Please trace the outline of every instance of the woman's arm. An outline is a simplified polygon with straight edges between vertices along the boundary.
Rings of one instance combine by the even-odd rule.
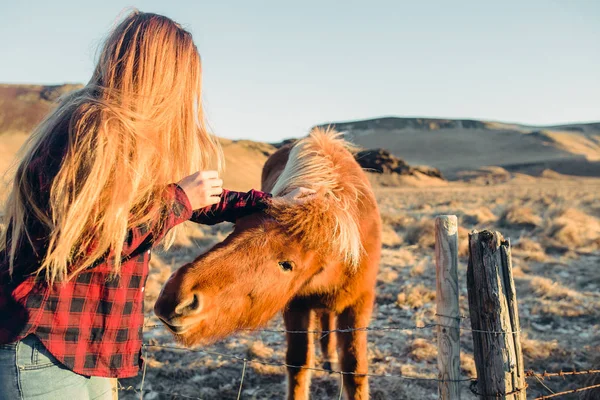
[[[212,225],[223,222],[235,222],[235,220],[242,217],[267,208],[272,194],[254,190],[247,192],[239,192],[226,190],[224,189],[220,196],[220,201],[216,204],[196,210],[194,210],[190,220],[197,223]]]
[[[272,197],[270,193],[253,190],[246,192],[241,192],[231,191],[223,189],[219,202],[211,206],[205,207],[194,211],[190,219],[192,221],[203,224],[211,225],[223,222],[234,222],[240,218],[268,208]],[[281,197],[284,200],[292,204],[301,204],[312,199],[316,192],[314,190],[300,187]]]

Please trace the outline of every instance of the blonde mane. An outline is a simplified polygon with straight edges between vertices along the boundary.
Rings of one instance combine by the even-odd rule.
[[[299,140],[292,149],[284,169],[276,181],[272,190],[274,197],[270,213],[293,235],[298,238],[310,248],[329,254],[337,254],[348,264],[355,267],[359,264],[363,250],[359,225],[359,206],[365,194],[370,188],[351,152],[352,146],[341,138],[341,134],[331,129],[315,128],[306,139]],[[278,197],[289,193],[299,187],[311,188],[317,191],[316,199],[298,206],[291,206]]]

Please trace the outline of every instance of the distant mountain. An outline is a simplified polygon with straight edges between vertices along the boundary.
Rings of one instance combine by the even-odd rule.
[[[30,133],[33,128],[42,120],[55,105],[55,101],[63,94],[82,87],[82,85],[76,84],[52,85],[26,85],[0,84],[0,134],[7,133]]]
[[[586,176],[600,176],[600,123],[571,124],[556,126],[534,126],[465,119],[460,120],[448,119],[387,117],[366,120],[328,123],[320,126],[331,126],[344,133],[347,139],[364,148],[384,148],[412,165],[424,164],[439,168],[446,177],[455,178],[460,171],[479,169],[484,166],[500,166],[508,170],[537,174],[546,169],[552,169],[561,173]]]
[[[439,169],[444,176],[453,179],[459,177],[461,172],[477,170],[485,166],[499,166],[511,171],[539,174],[548,169],[569,175],[600,176],[600,123],[574,124],[541,127],[466,119],[402,118],[389,117],[358,121],[327,123],[345,134],[346,138],[365,149],[373,149],[381,159],[383,148],[412,166],[405,171],[416,171],[414,165],[425,165]],[[59,96],[82,86],[76,84],[54,85],[22,85],[0,84],[0,172],[5,170],[16,150],[32,130],[55,105]],[[236,188],[258,187],[261,167],[269,153],[275,150],[273,146],[264,143],[248,141],[233,141],[222,139],[228,167],[226,179]],[[431,168],[419,168],[419,176],[431,176]],[[385,163],[390,162],[389,156],[385,155]]]

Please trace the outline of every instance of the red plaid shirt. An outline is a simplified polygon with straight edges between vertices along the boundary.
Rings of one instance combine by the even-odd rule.
[[[110,279],[111,263],[105,259],[94,264],[66,283],[54,285],[52,289],[43,281],[29,273],[36,268],[43,256],[46,232],[36,220],[27,220],[34,244],[34,248],[25,240],[16,258],[15,272],[11,278],[8,273],[8,257],[6,252],[0,252],[0,345],[20,340],[29,334],[35,334],[55,357],[68,368],[77,373],[88,376],[116,377],[123,378],[136,375],[142,363],[141,354],[142,343],[144,286],[147,279],[151,248],[173,227],[187,220],[205,224],[213,224],[225,221],[233,222],[238,218],[266,207],[270,195],[253,190],[247,193],[224,191],[218,204],[193,212],[185,192],[178,185],[170,185],[167,190],[172,206],[164,213],[165,223],[159,232],[143,228],[132,230],[126,240],[121,271],[117,277]]]

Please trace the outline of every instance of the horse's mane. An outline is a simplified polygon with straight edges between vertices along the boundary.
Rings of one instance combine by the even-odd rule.
[[[270,212],[290,233],[302,241],[308,247],[332,255],[338,254],[346,263],[357,267],[363,251],[359,226],[359,206],[370,187],[366,178],[352,155],[352,146],[341,138],[341,134],[331,129],[315,128],[307,137],[297,142],[291,150],[285,167],[275,183],[272,192],[274,196]],[[317,190],[316,198],[301,205],[291,205],[278,197],[289,193],[299,186]]]

